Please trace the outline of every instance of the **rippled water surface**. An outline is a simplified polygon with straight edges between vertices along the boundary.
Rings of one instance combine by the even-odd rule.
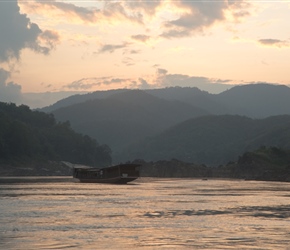
[[[15,183],[4,183],[0,181],[0,249],[159,249],[163,248],[170,249],[290,249],[290,183],[225,180],[171,179],[140,179],[130,184],[124,185],[94,184],[83,184],[61,179],[57,179],[49,181],[20,179]]]

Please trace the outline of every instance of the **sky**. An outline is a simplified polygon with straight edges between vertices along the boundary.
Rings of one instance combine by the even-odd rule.
[[[290,49],[290,0],[163,0],[127,0],[121,1],[73,0],[0,0],[0,100],[18,103],[24,102],[26,93],[65,93],[86,92],[122,88],[132,88],[147,89],[180,86],[198,87],[211,93],[218,93],[237,84],[245,84],[261,82],[290,85],[289,71]]]

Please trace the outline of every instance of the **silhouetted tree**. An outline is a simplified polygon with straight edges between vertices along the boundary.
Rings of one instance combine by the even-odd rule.
[[[75,132],[70,126],[69,122],[56,123],[55,119],[52,114],[46,114],[42,112],[30,110],[28,106],[22,105],[18,107],[14,104],[0,103],[0,160],[4,161],[24,159],[60,160],[69,161],[75,163],[91,165],[95,166],[100,165],[102,166],[111,164],[111,152],[107,145],[99,145],[94,139]]]

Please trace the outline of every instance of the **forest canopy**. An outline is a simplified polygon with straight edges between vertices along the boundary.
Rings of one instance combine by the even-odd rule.
[[[106,145],[99,145],[96,140],[86,135],[79,134],[72,130],[69,122],[57,122],[52,114],[48,114],[38,111],[33,111],[27,106],[23,105],[17,106],[12,103],[6,103],[0,102],[0,163],[15,161],[44,160],[55,161],[66,161],[74,163],[95,166],[108,166],[111,162],[111,149]]]

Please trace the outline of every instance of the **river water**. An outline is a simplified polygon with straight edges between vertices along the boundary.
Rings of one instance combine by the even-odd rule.
[[[141,178],[130,184],[124,185],[96,184],[85,184],[73,182],[70,178],[50,179],[45,180],[24,178],[4,183],[2,177],[2,184],[0,178],[0,249],[212,249],[290,249],[290,183],[225,180],[168,179]]]

